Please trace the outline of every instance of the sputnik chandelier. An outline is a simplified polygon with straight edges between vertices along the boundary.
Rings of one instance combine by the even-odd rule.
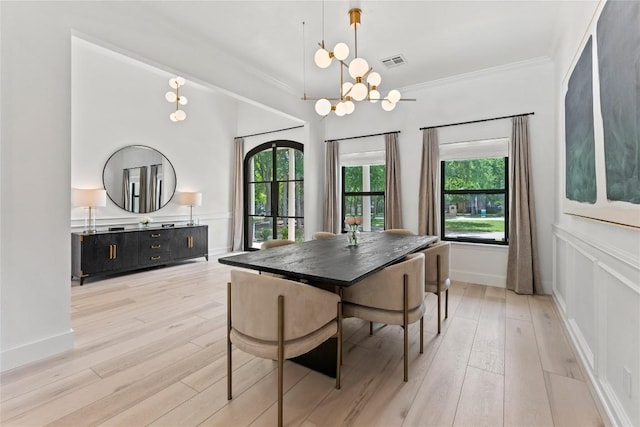
[[[361,22],[361,9],[352,7],[349,11],[350,25],[354,32],[354,58],[347,65],[347,61],[350,51],[346,43],[337,43],[332,51],[327,50],[323,39],[314,56],[314,61],[317,66],[324,69],[330,66],[334,58],[338,61],[340,68],[340,92],[338,97],[308,98],[305,92],[303,99],[315,101],[315,111],[322,116],[327,116],[333,110],[338,117],[353,113],[355,109],[354,101],[367,101],[373,103],[380,101],[382,108],[386,111],[392,111],[395,107],[397,102],[401,100],[401,93],[395,89],[388,92],[386,97],[382,97],[378,89],[381,82],[381,76],[371,68],[366,60],[358,56],[357,29]],[[344,80],[344,69],[348,69],[348,74],[355,82]]]
[[[178,106],[187,104],[187,97],[179,95],[179,88],[185,85],[186,82],[184,78],[180,77],[176,77],[169,80],[169,86],[176,91],[168,91],[165,95],[165,99],[171,103],[175,103],[176,107],[176,111],[171,113],[169,117],[171,121],[176,122],[185,120],[187,114],[182,110]]]

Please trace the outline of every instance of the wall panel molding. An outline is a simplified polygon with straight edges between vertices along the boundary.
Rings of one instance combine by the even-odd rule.
[[[583,363],[594,391],[613,425],[640,425],[640,396],[637,392],[640,381],[640,261],[636,255],[611,246],[611,242],[560,226],[553,225],[553,296],[570,339]],[[626,368],[631,372],[631,395],[625,387],[622,371]]]

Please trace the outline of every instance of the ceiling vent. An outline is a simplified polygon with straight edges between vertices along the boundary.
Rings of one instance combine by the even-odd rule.
[[[388,68],[392,68],[406,64],[406,60],[404,58],[401,54],[399,54],[382,60],[381,62]]]

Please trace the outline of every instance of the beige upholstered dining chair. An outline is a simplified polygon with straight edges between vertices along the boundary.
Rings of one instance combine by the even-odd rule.
[[[397,228],[399,229],[391,229],[383,230],[382,233],[390,234],[405,235],[414,235],[416,234],[407,229],[401,229]]]
[[[445,292],[445,319],[448,318],[448,294],[450,286],[450,242],[439,241],[421,252],[425,254],[425,292],[435,293],[437,296],[438,333],[441,333],[441,294]]]
[[[290,240],[282,239],[272,239],[274,240],[269,240],[262,243],[260,249],[262,250],[285,245],[294,244],[295,242]]]
[[[320,232],[316,232],[313,236],[313,240],[325,239],[335,237],[336,235],[335,233],[322,231]]]
[[[278,425],[283,426],[283,361],[306,353],[332,337],[337,337],[336,372],[336,388],[340,390],[340,377],[342,342],[342,318],[340,297],[336,294],[301,283],[279,278],[258,275],[236,270],[231,270],[231,280],[227,289],[227,338],[227,367],[228,399],[232,400],[232,344],[238,348],[257,357],[276,360],[278,365]]]
[[[404,382],[408,381],[408,325],[420,320],[420,353],[423,353],[423,316],[425,311],[424,296],[424,256],[421,252],[407,256],[404,261],[392,265],[366,278],[352,286],[344,288],[342,297],[343,305],[343,315],[391,325],[402,325],[404,329]]]

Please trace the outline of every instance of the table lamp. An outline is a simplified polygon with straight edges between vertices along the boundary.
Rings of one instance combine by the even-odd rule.
[[[85,214],[84,233],[96,233],[96,228],[95,215],[93,211],[96,207],[102,207],[106,206],[106,190],[102,189],[80,189],[72,188],[72,205],[76,207],[85,207]]]
[[[202,194],[199,192],[181,192],[177,194],[176,201],[179,205],[190,206],[190,216],[189,221],[187,225],[190,226],[196,225],[193,220],[192,212],[193,206],[201,206],[202,202]]]

